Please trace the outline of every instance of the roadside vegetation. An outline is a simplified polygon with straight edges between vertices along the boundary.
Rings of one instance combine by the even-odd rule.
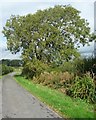
[[[7,59],[3,59],[1,60],[0,61],[0,76],[1,78],[3,74],[4,75],[14,71],[15,72],[17,72],[18,70],[19,74],[22,68],[21,65],[22,67],[22,61],[20,60],[13,60]]]
[[[22,51],[22,66],[23,66],[21,75],[24,77],[16,77],[16,80],[27,89],[37,96],[52,107],[61,113],[61,114],[71,118],[86,118],[90,118],[94,117],[93,112],[95,115],[95,108],[96,100],[96,59],[92,57],[93,58],[82,58],[79,53],[78,49],[81,45],[85,46],[96,39],[96,35],[92,34],[90,30],[89,23],[85,19],[81,18],[80,13],[81,12],[69,5],[68,6],[58,5],[55,7],[43,10],[39,10],[33,14],[29,14],[25,16],[18,16],[12,15],[6,22],[6,24],[2,31],[4,35],[7,39],[7,47],[12,53],[16,53]],[[52,91],[52,94],[49,94],[49,91]],[[74,111],[75,108],[75,113]]]
[[[65,118],[94,118],[94,109],[93,105],[90,104],[85,101],[78,98],[79,99],[74,99],[56,90],[52,89],[50,89],[50,88],[46,86],[46,87],[39,84],[35,84],[31,81],[28,81],[30,80],[24,78],[24,77],[19,76],[15,76],[17,82],[26,89],[32,93],[32,94],[45,103],[54,110],[58,113]]]
[[[5,65],[2,65],[2,75],[9,74],[7,73],[13,72],[13,68],[9,66]]]
[[[96,100],[96,88],[94,80],[90,71],[90,65],[92,68],[92,64],[94,64],[96,63],[96,59],[90,58],[87,59],[83,58],[85,59],[80,59],[73,64],[72,62],[70,63],[66,62],[66,63],[64,66],[55,68],[50,67],[50,68],[45,66],[40,69],[36,76],[32,77],[32,78],[23,74],[24,75],[15,76],[17,82],[29,91],[34,95],[51,107],[53,109],[58,112],[61,116],[68,118],[95,118],[96,116],[95,108]],[[90,64],[89,68],[88,69],[88,64]],[[42,72],[40,75],[39,72],[42,71]],[[79,67],[82,65],[84,67]],[[46,69],[41,69],[45,67]],[[39,63],[37,66],[38,66],[39,69]],[[27,74],[28,76],[28,71]],[[87,70],[86,68],[87,66]]]
[[[0,64],[0,80],[2,77],[2,66]]]
[[[13,60],[7,59],[4,59],[0,60],[0,62],[1,66],[2,64],[5,65],[13,67],[16,67],[14,68],[22,66],[22,60],[14,59]]]

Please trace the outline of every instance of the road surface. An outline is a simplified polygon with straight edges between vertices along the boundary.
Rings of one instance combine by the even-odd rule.
[[[13,77],[13,73],[7,75],[2,78],[2,88],[3,86],[2,91],[2,117],[5,118],[59,118],[60,116],[53,111],[49,109],[46,105],[42,103],[36,98],[31,94],[19,85],[16,82]]]

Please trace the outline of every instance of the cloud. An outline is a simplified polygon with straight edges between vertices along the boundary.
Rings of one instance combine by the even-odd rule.
[[[10,51],[5,51],[5,49],[2,49],[0,57],[0,59],[20,59],[21,53],[13,54],[10,53]]]
[[[7,49],[6,39],[5,41],[4,38],[0,37],[0,39],[3,39],[1,40],[0,41],[0,60],[3,59],[20,59],[21,53],[20,52],[16,54],[10,54],[12,53],[8,50]]]
[[[21,53],[14,54],[10,54],[12,53],[8,50],[7,49],[6,41],[4,40],[5,41],[0,41],[0,60],[3,59],[20,59]]]

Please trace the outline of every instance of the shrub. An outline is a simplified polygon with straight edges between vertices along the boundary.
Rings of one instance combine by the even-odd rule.
[[[0,76],[2,73],[2,65],[0,65]]]
[[[93,64],[96,64],[96,58],[81,58],[77,59],[73,62],[76,75],[82,76],[84,74],[89,71],[91,72],[91,71]]]
[[[82,76],[84,77],[80,77],[76,76],[75,80],[71,83],[71,86],[67,89],[67,93],[70,97],[71,96],[75,98],[80,97],[82,99],[84,99],[90,102],[95,102],[96,104],[96,90],[95,85],[93,80],[90,76],[86,75]]]
[[[43,83],[41,84],[46,85],[53,88],[62,88],[60,87],[64,86],[70,82],[70,80],[74,79],[73,78],[73,75],[67,72],[62,72],[64,73],[60,72],[52,71],[53,72],[48,73],[50,72],[45,72],[40,74],[38,77],[34,77],[33,80],[35,83],[40,83],[38,84]]]
[[[75,69],[73,62],[74,61],[68,61],[70,62],[65,62],[61,65],[58,67],[57,68],[58,71],[65,72],[74,73],[75,71],[74,67]]]
[[[48,65],[41,62],[42,61],[37,60],[33,60],[28,62],[24,65],[22,72],[22,75],[26,76],[28,78],[33,78],[33,76],[39,76],[40,74],[48,69]]]
[[[9,74],[7,73],[13,72],[13,68],[9,66],[5,65],[2,65],[2,75]]]

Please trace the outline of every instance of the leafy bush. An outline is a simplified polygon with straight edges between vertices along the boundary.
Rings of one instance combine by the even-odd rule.
[[[0,65],[0,77],[2,74],[2,65]]]
[[[62,72],[64,73],[60,72],[58,72],[52,71],[54,72],[49,72],[51,73],[47,72],[42,73],[37,77],[33,77],[33,81],[36,83],[40,83],[38,84],[43,83],[41,84],[46,85],[53,88],[61,88],[61,87],[66,85],[66,84],[70,82],[70,80],[74,79],[73,78],[73,75],[67,72]]]
[[[75,97],[73,98],[81,97],[79,98],[84,99],[90,102],[95,102],[96,104],[96,90],[95,85],[93,80],[90,76],[86,75],[82,76],[84,77],[80,77],[76,76],[75,80],[72,81],[74,82],[72,82],[70,87],[68,88],[67,89],[67,94],[70,96]]]
[[[22,75],[26,76],[28,78],[33,78],[33,76],[37,76],[40,75],[40,74],[48,69],[48,65],[41,62],[42,61],[36,60],[31,61],[33,62],[30,61],[25,64],[22,71]]]
[[[5,65],[2,65],[2,75],[9,74],[7,73],[13,72],[13,68],[9,66]]]
[[[25,64],[22,73],[24,76],[25,74],[27,78],[31,78],[35,83],[42,84],[56,89],[60,89],[63,92],[70,96],[75,98],[80,97],[82,99],[86,99],[88,101],[92,102],[96,102],[96,90],[94,82],[92,78],[88,75],[84,75],[86,72],[90,70],[92,65],[95,61],[94,61],[90,59],[78,59],[73,61],[67,62],[59,66],[54,66],[43,63],[42,62],[38,60],[33,60],[26,63],[28,64]],[[88,68],[87,66],[88,64]]]
[[[76,75],[81,76],[87,72],[90,71],[90,73],[93,65],[94,64],[96,64],[96,58],[80,58],[82,57],[78,58],[68,62],[65,62],[59,66],[55,67],[57,66],[54,67],[52,71],[54,70],[58,72],[62,71],[60,72],[66,72],[66,71],[70,73],[74,73]]]
[[[70,73],[74,73],[75,71],[74,67],[75,69],[73,62],[74,61],[69,61],[71,62],[65,62],[61,65],[58,67],[58,70],[62,72],[66,72],[66,71]]]
[[[96,62],[95,59],[91,58],[93,59],[90,58],[86,59],[87,58],[81,59],[83,58],[78,58],[80,59],[76,59],[73,61],[65,62],[62,64],[58,66],[56,66],[50,63],[51,64],[46,64],[39,60],[35,59],[31,61],[28,61],[23,67],[22,75],[26,76],[28,78],[33,78],[34,76],[38,76],[45,71],[46,72],[51,73],[52,71],[59,72],[60,74],[60,72],[64,73],[62,72],[67,72],[71,74],[71,73],[75,75],[76,77],[76,75],[81,76],[87,72],[87,71],[91,71],[92,65]]]
[[[73,62],[74,66],[74,68],[76,72],[77,75],[81,76],[87,72],[90,71],[90,73],[93,65],[94,64],[96,64],[96,58],[80,58],[78,59],[77,59]]]

